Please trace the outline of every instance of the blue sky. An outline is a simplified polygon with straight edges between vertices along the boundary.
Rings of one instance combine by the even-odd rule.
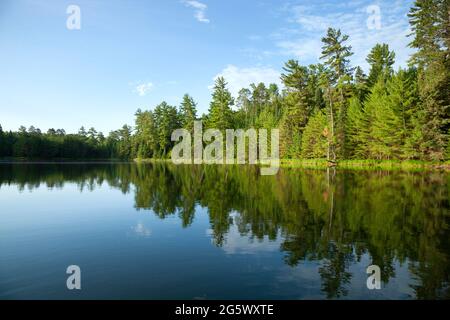
[[[21,125],[38,127],[45,131],[49,128],[65,128],[67,132],[76,132],[80,126],[92,127],[107,133],[126,124],[133,124],[135,111],[139,108],[150,109],[165,99],[170,104],[178,105],[184,93],[190,93],[198,103],[199,114],[207,111],[211,93],[209,88],[219,74],[225,76],[233,93],[252,82],[278,83],[283,64],[290,58],[298,59],[302,64],[316,63],[320,54],[320,40],[329,26],[340,28],[348,35],[355,54],[351,63],[367,68],[365,57],[376,42],[387,42],[397,53],[397,67],[405,66],[412,49],[407,48],[409,27],[406,15],[413,0],[350,0],[346,1],[304,0],[291,1],[269,0],[73,0],[1,0],[0,5],[0,123],[4,130],[15,130]],[[68,5],[77,5],[81,11],[81,30],[69,30],[66,26]],[[367,21],[374,12],[367,9],[374,5],[380,9],[380,28],[369,27]]]

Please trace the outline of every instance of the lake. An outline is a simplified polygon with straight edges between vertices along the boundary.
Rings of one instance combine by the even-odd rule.
[[[258,168],[253,166],[177,166],[165,163],[143,164],[113,163],[1,163],[0,168],[0,299],[435,299],[450,298],[450,215],[449,210],[450,174],[442,172],[412,172],[369,170],[311,170],[282,168],[276,176],[261,176]],[[81,268],[81,290],[68,290],[66,268],[75,264]],[[368,290],[366,268],[376,264],[381,270],[381,290]]]

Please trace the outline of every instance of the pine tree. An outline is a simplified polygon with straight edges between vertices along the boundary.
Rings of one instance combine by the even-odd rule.
[[[335,162],[337,157],[345,157],[345,123],[347,104],[347,96],[349,92],[351,77],[353,70],[349,65],[349,57],[353,55],[351,46],[347,46],[345,43],[348,39],[348,35],[342,35],[340,30],[329,28],[326,36],[322,38],[323,45],[321,59],[325,59],[325,64],[328,68],[329,72],[323,75],[321,82],[328,100],[328,108],[330,134],[329,138],[330,144],[329,156],[328,160]],[[337,91],[337,98],[335,93]]]
[[[366,146],[368,139],[370,125],[367,121],[366,116],[363,111],[363,107],[359,97],[355,96],[349,100],[349,105],[347,113],[346,126],[347,139],[346,144],[348,154],[349,158],[360,159],[365,159],[367,156],[367,151]]]
[[[342,35],[341,31],[331,28],[329,28],[326,36],[322,38],[323,45],[322,48],[322,54],[321,59],[325,59],[325,65],[329,67],[333,71],[331,80],[333,85],[342,77],[346,75],[350,75],[352,73],[353,69],[349,67],[349,57],[353,55],[352,50],[351,52],[352,47],[344,44],[349,39],[348,35]]]
[[[123,159],[130,159],[132,155],[131,151],[132,141],[132,129],[131,127],[127,125],[123,125],[123,127],[118,131],[119,137],[118,149],[119,157]]]
[[[421,139],[420,130],[420,117],[421,115],[418,104],[417,77],[417,73],[415,69],[410,69],[408,70],[400,70],[387,82],[387,99],[388,105],[400,120],[401,124],[397,129],[397,133],[401,139],[401,157],[410,159],[419,157]]]
[[[401,119],[391,103],[389,103],[389,98],[383,78],[379,80],[372,89],[371,93],[368,98],[365,108],[366,122],[370,123],[370,127],[367,144],[368,157],[378,159],[389,159],[396,158],[400,155],[401,151],[402,132],[399,129],[402,125]]]
[[[251,95],[252,101],[252,115],[253,125],[255,124],[257,119],[259,115],[263,110],[269,106],[269,94],[264,83],[259,83],[258,85],[252,84],[251,83],[250,87],[252,91],[252,97]]]
[[[389,79],[393,72],[393,66],[395,62],[395,53],[389,50],[389,46],[386,44],[376,44],[372,49],[368,56],[366,60],[370,66],[370,71],[368,79],[368,86],[371,87],[375,85],[381,76],[386,82]]]
[[[224,131],[233,127],[233,113],[231,107],[234,103],[233,99],[230,92],[227,88],[227,84],[223,76],[216,79],[214,87],[214,91],[212,95],[212,99],[209,110],[208,120],[206,124],[206,128],[212,128]]]
[[[284,98],[284,113],[280,123],[280,153],[283,158],[292,158],[299,157],[301,152],[301,136],[307,122],[309,113],[308,110],[308,105],[306,101],[306,97],[300,92],[291,92]]]
[[[238,111],[235,115],[235,123],[237,128],[246,127],[250,127],[252,122],[250,117],[252,105],[251,104],[251,90],[247,88],[243,88],[238,92],[238,96],[236,102],[236,106],[238,107]]]
[[[310,97],[307,86],[308,82],[308,70],[306,67],[299,65],[298,61],[289,60],[283,68],[284,72],[281,77],[287,91],[283,104],[283,115],[280,122],[280,152],[282,157],[299,157],[301,150],[301,138],[302,132],[307,123],[310,112]]]
[[[173,144],[171,140],[171,135],[174,130],[180,127],[180,122],[179,115],[176,108],[167,104],[166,102],[163,102],[157,106],[154,111],[154,119],[157,127],[156,131],[156,135],[157,155],[164,157],[168,154]]]
[[[278,123],[282,115],[282,97],[280,94],[279,90],[278,85],[277,85],[273,83],[269,85],[268,91],[270,107],[270,110]]]
[[[86,137],[87,135],[87,133],[83,125],[79,130],[78,132],[78,136],[79,135],[82,137]]]
[[[194,125],[194,121],[196,121],[197,117],[196,103],[195,102],[192,97],[191,97],[187,94],[185,94],[181,103],[180,108],[181,123],[183,128],[187,129],[188,131],[192,133],[193,131]]]
[[[369,91],[368,84],[368,80],[367,76],[364,72],[361,67],[357,66],[355,73],[354,78],[355,87],[354,88],[356,97],[358,98],[359,102],[363,103],[365,100],[370,90]]]
[[[310,98],[311,111],[312,113],[325,108],[325,102],[322,89],[320,86],[320,80],[322,75],[325,71],[324,65],[320,64],[317,64],[308,66],[308,83],[307,85],[308,95]]]
[[[135,144],[134,151],[138,158],[150,158],[154,156],[157,151],[156,149],[157,137],[157,129],[155,124],[155,120],[152,111],[144,111],[138,110],[135,115]]]
[[[327,150],[328,142],[325,134],[327,130],[328,121],[326,116],[322,110],[320,110],[310,118],[302,136],[302,143],[301,154],[302,158],[325,158],[327,154]]]
[[[417,50],[410,62],[418,67],[419,91],[424,110],[423,137],[422,147],[428,159],[439,160],[445,158],[445,149],[448,142],[448,133],[450,126],[450,30],[449,14],[450,0],[416,0],[408,15],[413,32],[414,39],[409,45]]]
[[[97,132],[94,127],[92,127],[88,130],[87,135],[88,139],[93,143],[95,143],[97,138],[98,133]]]

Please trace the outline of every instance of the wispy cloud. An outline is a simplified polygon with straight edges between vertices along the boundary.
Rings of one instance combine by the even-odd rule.
[[[195,9],[194,17],[200,22],[205,23],[209,23],[210,21],[206,16],[207,5],[198,1],[192,0],[183,0],[182,2],[185,6],[190,7]]]
[[[380,6],[381,22],[381,29],[368,29],[367,21],[369,17],[367,7],[373,4],[372,1],[362,0],[356,0],[347,2],[344,8],[341,3],[324,2],[319,1],[314,5],[293,5],[285,9],[289,16],[290,26],[271,35],[281,54],[297,57],[303,63],[316,63],[320,57],[322,44],[321,39],[325,34],[328,27],[339,28],[345,34],[349,35],[348,44],[352,46],[353,53],[352,63],[367,68],[366,57],[375,43],[387,43],[396,53],[397,66],[405,66],[412,51],[408,46],[410,39],[406,36],[411,32],[406,15],[412,1],[393,1],[381,0],[376,3]]]
[[[233,65],[229,65],[213,78],[215,79],[219,77],[223,77],[227,81],[229,89],[233,96],[237,97],[239,90],[248,86],[253,83],[258,83],[262,82],[267,85],[271,83],[275,83],[281,86],[280,76],[280,72],[270,67],[256,67],[240,68]]]
[[[152,89],[154,87],[153,83],[149,82],[144,82],[146,83],[142,83],[132,84],[135,86],[133,92],[137,93],[138,95],[142,97],[147,95]]]
[[[136,226],[132,227],[132,229],[136,234],[140,236],[147,237],[151,236],[152,232],[151,233],[151,229],[147,228],[142,222],[139,222]]]

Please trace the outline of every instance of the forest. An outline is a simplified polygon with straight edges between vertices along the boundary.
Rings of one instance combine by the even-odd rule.
[[[412,31],[410,46],[415,49],[407,67],[394,70],[396,56],[386,43],[375,44],[366,59],[370,67],[367,74],[358,66],[351,66],[352,47],[348,43],[349,37],[338,29],[330,28],[322,39],[322,54],[318,63],[307,66],[301,65],[296,59],[285,62],[281,76],[283,89],[274,84],[254,84],[240,90],[238,97],[233,97],[227,87],[226,78],[216,78],[208,113],[200,116],[197,112],[197,103],[187,93],[178,107],[163,102],[150,110],[136,110],[134,126],[124,125],[121,129],[111,132],[106,136],[92,128],[87,130],[82,126],[77,134],[68,134],[62,129],[50,129],[45,133],[34,127],[26,128],[22,126],[17,132],[0,130],[0,158],[51,159],[127,159],[168,158],[172,147],[171,134],[174,129],[181,128],[192,130],[194,121],[201,120],[206,128],[226,129],[251,128],[280,129],[280,154],[283,159],[326,159],[331,162],[353,159],[445,161],[450,158],[449,136],[450,124],[450,45],[449,0],[416,0],[408,15]]]

